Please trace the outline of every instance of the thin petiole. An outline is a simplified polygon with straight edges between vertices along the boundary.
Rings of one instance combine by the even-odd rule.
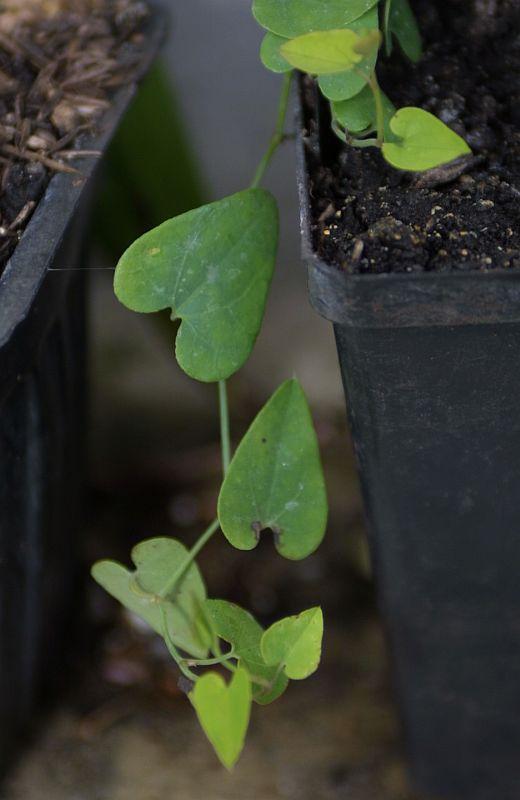
[[[190,667],[195,667],[210,666],[222,664],[232,658],[236,657],[235,652],[233,646],[228,652],[220,655],[220,656],[213,658],[199,660],[195,659],[184,659],[185,664]]]
[[[271,139],[267,150],[259,164],[250,187],[255,188],[259,186],[274,154],[284,139],[284,132],[285,122],[289,101],[292,77],[292,71],[285,74],[281,92],[275,130]]]
[[[164,606],[161,608],[162,622],[162,629],[163,637],[169,652],[172,657],[185,677],[192,681],[196,681],[198,677],[195,673],[191,671],[180,654],[172,640],[168,627],[167,615]]]
[[[392,50],[392,35],[390,31],[390,15],[392,3],[392,0],[385,0],[383,29],[385,38],[385,49],[387,57],[391,56]]]
[[[176,585],[182,578],[189,567],[203,548],[219,528],[219,522],[216,518],[192,547],[184,561],[174,573],[162,589],[157,595],[161,598],[165,598],[172,592]]]
[[[376,146],[381,148],[384,142],[384,112],[381,89],[380,89],[375,70],[371,75],[368,81],[368,85],[369,85],[374,97],[376,112],[376,119],[377,135]]]
[[[227,386],[225,380],[220,380],[218,386],[219,399],[220,421],[221,444],[223,473],[225,477],[230,465],[231,457],[230,426],[227,393]]]

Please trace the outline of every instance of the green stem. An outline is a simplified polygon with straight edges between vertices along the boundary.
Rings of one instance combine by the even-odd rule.
[[[186,558],[174,573],[159,593],[157,597],[165,598],[170,594],[193,562],[199,553],[219,528],[219,522],[216,518],[200,537],[188,553]]]
[[[392,35],[389,29],[390,21],[390,15],[392,3],[392,0],[386,0],[385,4],[384,13],[384,22],[385,48],[387,57],[390,57],[392,49]]]
[[[220,419],[221,444],[223,472],[224,478],[228,470],[231,458],[230,425],[226,381],[221,379],[218,384]]]
[[[223,664],[230,659],[235,657],[235,652],[233,646],[228,652],[217,657],[213,658],[199,660],[195,659],[184,659],[184,663],[190,667],[194,667],[211,666],[216,665]]]
[[[198,677],[196,673],[192,672],[186,664],[184,659],[182,658],[171,637],[168,627],[167,615],[164,606],[161,608],[162,620],[162,629],[163,637],[169,652],[172,657],[185,677],[192,681],[196,681]]]
[[[259,186],[274,154],[284,139],[284,130],[290,94],[292,75],[292,71],[285,74],[279,103],[277,118],[276,127],[266,152],[259,164],[250,187],[255,188]]]
[[[369,85],[374,97],[376,112],[376,117],[377,135],[376,146],[382,147],[384,140],[384,112],[381,89],[380,89],[375,70],[367,81]]]

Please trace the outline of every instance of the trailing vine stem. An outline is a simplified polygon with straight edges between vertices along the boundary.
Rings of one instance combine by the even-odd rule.
[[[251,184],[251,188],[257,188],[260,184],[273,156],[278,148],[284,140],[285,121],[289,102],[292,77],[293,71],[285,73],[280,96],[277,118],[275,129],[268,146],[267,150],[260,162],[255,173]]]
[[[376,113],[376,123],[377,133],[376,146],[380,148],[383,146],[385,132],[384,129],[384,111],[381,91],[376,74],[375,69],[368,80],[368,84],[372,92],[374,98]]]
[[[170,578],[158,595],[162,599],[166,598],[172,591],[203,548],[219,528],[219,522],[216,518],[202,534],[188,553],[186,558],[183,562]]]
[[[222,456],[222,463],[224,478],[228,470],[231,459],[230,424],[227,394],[227,385],[225,379],[218,382],[220,421],[221,446]]]
[[[183,675],[189,680],[195,682],[198,677],[188,666],[176,647],[172,639],[168,626],[167,613],[163,604],[161,608],[162,630],[162,634],[168,650],[174,661],[175,661]]]
[[[202,659],[184,659],[184,663],[189,667],[198,667],[218,665],[224,664],[227,660],[237,657],[233,646],[229,651],[214,658]]]

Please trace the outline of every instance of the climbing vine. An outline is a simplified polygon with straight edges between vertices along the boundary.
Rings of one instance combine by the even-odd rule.
[[[174,538],[154,538],[139,543],[132,552],[133,569],[112,561],[97,562],[91,571],[96,581],[133,613],[144,619],[165,642],[203,729],[223,764],[231,769],[242,751],[253,702],[264,706],[283,694],[290,680],[305,679],[317,669],[321,653],[323,617],[319,606],[286,618],[264,630],[249,612],[223,599],[209,599],[196,559],[202,549],[220,530],[231,545],[242,550],[254,549],[264,531],[270,530],[279,555],[297,561],[315,552],[325,533],[328,505],[316,436],[307,402],[297,379],[289,379],[273,393],[233,453],[227,397],[227,380],[246,363],[259,332],[275,263],[278,238],[278,212],[275,198],[260,186],[272,157],[283,140],[293,68],[314,74],[324,95],[331,103],[333,126],[338,135],[356,146],[377,146],[390,163],[402,169],[425,170],[470,152],[465,142],[433,115],[415,107],[396,110],[379,87],[376,74],[377,59],[383,40],[389,55],[395,37],[408,57],[415,61],[421,54],[420,36],[408,0],[284,0],[254,0],[253,14],[267,31],[260,52],[265,65],[276,72],[285,72],[276,124],[271,140],[248,189],[166,221],[134,242],[117,264],[114,287],[118,299],[133,312],[151,313],[170,308],[172,321],[181,321],[175,339],[176,362],[193,379],[216,385],[221,433],[223,478],[214,519],[190,550]]]

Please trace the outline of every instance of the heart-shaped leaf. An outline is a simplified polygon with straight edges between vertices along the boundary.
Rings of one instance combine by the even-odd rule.
[[[232,545],[243,550],[253,549],[258,543],[262,530],[269,529],[273,531],[276,549],[286,558],[298,560],[306,557],[318,547],[324,535],[327,517],[327,502],[317,440],[307,402],[298,381],[293,379],[284,383],[271,398],[255,419],[236,451],[221,489],[218,505],[218,515],[222,530]]]
[[[288,41],[286,38],[278,36],[268,31],[262,41],[260,52],[260,57],[262,62],[266,68],[276,73],[283,73],[291,71],[293,68],[289,62],[283,57],[280,51],[281,46]]]
[[[92,576],[105,590],[131,611],[146,621],[159,635],[163,635],[163,609],[165,613],[170,636],[176,646],[197,658],[205,658],[208,653],[208,636],[201,619],[201,609],[206,597],[205,586],[197,566],[192,563],[172,590],[164,596],[161,596],[170,579],[187,558],[188,551],[180,542],[169,538],[156,538],[141,542],[132,550],[132,559],[137,569],[132,572],[119,563],[107,560],[98,562],[92,567]]]
[[[321,0],[317,2],[313,0],[253,0],[253,13],[258,23],[271,32],[289,39],[311,32],[351,27],[351,23],[376,6],[379,0]]]
[[[376,30],[369,31],[365,34],[361,34],[349,29],[337,29],[339,30],[320,31],[302,35],[287,42],[280,47],[281,55],[294,67],[308,73],[316,75],[324,75],[343,72],[354,68],[363,60],[373,56],[378,51],[381,39],[380,31]]]
[[[283,673],[277,673],[276,667],[271,667],[266,665],[261,653],[260,644],[264,630],[251,614],[237,605],[224,600],[206,600],[205,610],[209,617],[215,633],[221,638],[232,645],[236,654],[248,671],[253,683],[253,700],[262,705],[267,705],[279,697],[286,689],[289,680]],[[270,684],[270,687],[260,686],[254,683],[255,676]]]
[[[134,242],[121,258],[116,270],[114,287],[118,299],[133,311],[154,312],[168,308],[172,308],[172,318],[182,319],[176,342],[176,355],[181,368],[192,377],[207,382],[225,379],[241,367],[250,354],[260,328],[275,261],[278,233],[278,216],[275,199],[263,189],[249,189],[166,221]]]
[[[424,171],[449,162],[461,156],[472,153],[470,149],[464,140],[435,116],[419,108],[411,107],[399,109],[390,122],[391,131],[398,137],[397,141],[384,143],[382,150],[384,158],[393,166],[399,169],[413,171]]]
[[[251,705],[251,684],[249,676],[244,667],[238,667],[228,686],[221,675],[215,672],[208,672],[198,679],[190,695],[190,699],[194,707],[201,726],[223,765],[228,769],[232,769],[243,748],[250,717]]]
[[[319,76],[319,85],[324,96],[333,101],[338,101],[354,97],[365,87],[367,80],[374,71],[377,60],[377,50],[373,50],[357,64],[356,71],[350,70],[334,74]],[[360,18],[355,21],[348,27],[357,33],[365,33],[369,31],[377,31],[379,36],[379,20],[377,7],[374,7]]]
[[[409,0],[392,0],[388,18],[388,29],[390,34],[394,34],[398,40],[401,47],[406,56],[413,62],[418,62],[422,55],[422,43],[419,28],[414,14],[410,6]]]
[[[373,93],[368,85],[361,92],[351,99],[332,103],[332,114],[342,127],[352,134],[357,134],[375,131],[377,126],[375,102]],[[382,97],[385,121],[385,139],[391,138],[391,133],[389,125],[391,119],[396,112],[395,106],[382,91]]]
[[[299,615],[285,618],[274,624],[264,633],[261,643],[261,651],[266,663],[272,665],[282,665],[285,673],[289,678],[297,680],[306,678],[317,670],[320,661],[323,632],[323,616],[320,608],[316,607],[303,612]]]

